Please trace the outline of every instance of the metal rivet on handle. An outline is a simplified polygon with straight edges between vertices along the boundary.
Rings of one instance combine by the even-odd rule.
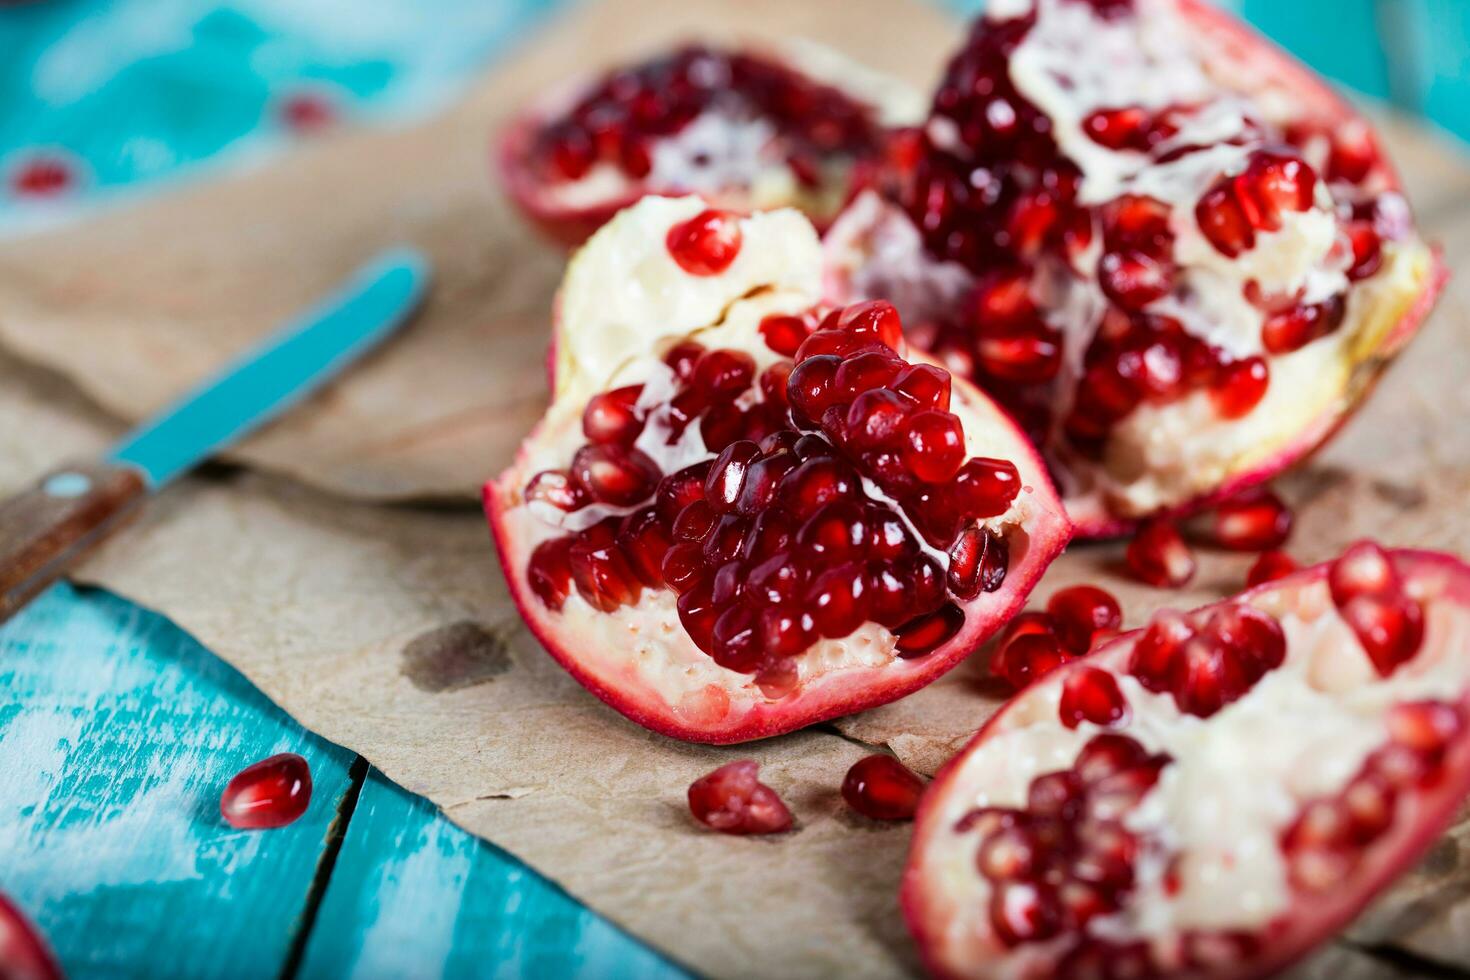
[[[42,486],[43,492],[54,498],[71,499],[82,497],[92,490],[92,481],[86,475],[75,472],[62,472],[49,477]]]

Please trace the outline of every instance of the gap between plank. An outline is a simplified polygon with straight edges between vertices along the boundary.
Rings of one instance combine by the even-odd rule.
[[[278,976],[282,980],[292,980],[297,976],[324,897],[369,770],[369,764],[365,758],[357,755],[349,770],[350,784],[340,803],[327,835],[292,943]]]

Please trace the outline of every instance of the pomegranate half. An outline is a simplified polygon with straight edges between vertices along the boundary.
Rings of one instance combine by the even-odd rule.
[[[723,207],[741,211],[794,206],[825,228],[848,200],[857,181],[877,164],[889,127],[916,123],[923,115],[923,98],[897,81],[876,74],[817,44],[787,41],[777,46],[721,48],[693,44],[572,84],[540,100],[507,127],[498,146],[501,177],[514,204],[555,241],[578,245],[617,211],[647,194],[698,194]]]
[[[1311,72],[1228,15],[1199,0],[1007,0],[991,4],[947,69],[926,124],[897,140],[881,187],[857,198],[829,232],[830,297],[839,302],[880,295],[896,303],[915,343],[998,399],[1045,451],[1080,536],[1114,535],[1149,514],[1192,510],[1260,482],[1314,449],[1336,429],[1426,317],[1445,275],[1436,253],[1419,239],[1396,176],[1368,124]]]
[[[1470,788],[1470,568],[1446,555],[1407,551],[1387,553],[1365,542],[1332,563],[1301,571],[1187,615],[1164,610],[1147,628],[1122,635],[1056,670],[1014,697],[936,778],[922,804],[901,894],[908,922],[933,973],[947,977],[1264,976],[1282,968],[1340,929],[1444,831]]]
[[[709,208],[700,198],[648,198],[617,215],[574,256],[558,297],[553,403],[509,470],[486,487],[485,500],[509,586],[530,629],[573,676],[614,708],[649,728],[686,740],[727,743],[769,736],[898,698],[930,682],[960,661],[1013,614],[1069,535],[1064,512],[1033,449],[1003,413],[965,382],[928,363],[904,360],[901,324],[891,305],[875,301],[832,311],[820,306],[821,246],[811,223],[791,209],[741,216]]]

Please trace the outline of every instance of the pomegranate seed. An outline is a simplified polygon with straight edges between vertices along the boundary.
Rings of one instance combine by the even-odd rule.
[[[836,328],[853,336],[876,340],[896,352],[902,349],[903,333],[899,313],[891,303],[883,300],[873,300],[848,306],[837,313]]]
[[[779,659],[788,659],[804,651],[815,640],[815,623],[809,615],[789,608],[772,607],[760,611],[757,622],[757,635],[767,655]]]
[[[533,592],[547,608],[553,611],[560,611],[569,595],[571,586],[571,572],[569,556],[573,538],[564,537],[545,541],[534,550],[528,564],[527,573],[528,582]]]
[[[624,518],[617,535],[617,543],[627,557],[634,571],[645,586],[656,588],[664,584],[662,568],[666,556],[673,543],[670,531],[654,509],[649,508],[630,514]]]
[[[819,355],[798,362],[788,380],[788,400],[791,406],[810,420],[820,419],[827,408],[835,406],[839,401],[834,386],[834,378],[842,360],[834,355]]]
[[[951,413],[932,410],[918,412],[907,419],[906,438],[902,453],[905,464],[915,478],[926,483],[943,483],[955,477],[965,457],[964,437],[959,419]]]
[[[738,835],[753,835],[785,832],[793,826],[791,813],[777,794],[758,779],[759,765],[751,760],[741,760],[724,765],[691,784],[688,790],[689,807],[694,818],[706,826],[722,833]]]
[[[1151,303],[1166,296],[1172,290],[1177,271],[1169,261],[1161,260],[1142,251],[1133,250],[1125,252],[1107,252],[1099,263],[1099,284],[1106,295],[1125,310],[1141,310]]]
[[[1089,137],[1100,145],[1112,150],[1131,150],[1144,153],[1151,147],[1150,131],[1151,117],[1147,110],[1136,105],[1115,109],[1098,110],[1088,115],[1083,121],[1083,130]]]
[[[799,519],[807,519],[823,506],[837,500],[853,499],[858,494],[858,481],[856,475],[847,464],[832,457],[814,457],[798,465],[781,482],[780,497],[788,510]]]
[[[714,628],[720,612],[713,604],[711,582],[706,578],[698,578],[691,586],[681,593],[676,605],[680,620],[691,640],[701,650],[708,654],[712,652]],[[669,554],[670,560],[678,550],[677,545]]]
[[[1264,396],[1269,385],[1269,368],[1262,357],[1250,357],[1225,365],[1211,387],[1211,392],[1216,408],[1222,417],[1233,420],[1243,417],[1256,407]]]
[[[309,805],[312,791],[312,782],[308,763],[302,756],[292,753],[282,753],[257,762],[240,771],[227,784],[220,801],[221,816],[236,829],[272,829],[285,826],[300,818]]]
[[[984,838],[977,854],[977,865],[982,874],[996,882],[1025,879],[1034,875],[1043,864],[1040,843],[1028,828],[1012,824],[998,829]]]
[[[736,260],[742,244],[742,234],[737,217],[730,212],[717,209],[707,209],[688,220],[674,225],[667,235],[666,244],[668,251],[680,267],[692,275],[710,276],[722,273]]]
[[[696,363],[690,385],[712,399],[739,395],[749,388],[755,373],[755,361],[751,355],[743,351],[721,349],[706,352]]]
[[[878,450],[897,445],[908,422],[911,405],[907,399],[887,389],[865,391],[853,401],[841,426],[832,435],[851,449],[860,452]]]
[[[1170,609],[1157,613],[1130,655],[1129,671],[1145,688],[1156,693],[1169,691],[1173,682],[1173,666],[1187,641],[1194,636],[1194,630],[1182,615]]]
[[[47,198],[56,197],[72,189],[78,180],[73,166],[67,159],[56,156],[39,156],[24,162],[12,172],[9,183],[12,194],[18,198]]]
[[[958,634],[965,622],[965,613],[956,604],[948,603],[936,611],[899,627],[895,632],[896,638],[895,651],[900,658],[910,659],[925,655],[945,644]]]
[[[756,443],[748,441],[738,441],[727,446],[716,459],[707,476],[704,487],[704,498],[717,513],[727,513],[735,511],[740,500],[748,469],[763,454]]]
[[[1066,727],[1075,729],[1083,721],[1106,727],[1122,722],[1128,715],[1127,704],[1114,678],[1107,672],[1090,667],[1082,667],[1073,670],[1064,681],[1059,710],[1061,721]]]
[[[994,656],[991,666],[992,673],[1008,682],[1013,689],[1020,690],[1059,667],[1067,658],[1055,637],[1049,633],[1031,633],[1027,632],[1016,636],[1003,644]]]
[[[866,620],[864,605],[867,589],[866,575],[862,566],[854,562],[848,562],[820,573],[812,583],[806,598],[815,626],[822,636],[834,639],[848,636]]]
[[[1126,550],[1126,562],[1129,572],[1140,581],[1157,587],[1178,588],[1187,583],[1194,575],[1196,567],[1195,559],[1173,524],[1163,519],[1153,519],[1142,525]]]
[[[991,897],[991,922],[999,940],[1009,946],[1043,941],[1054,937],[1060,930],[1054,895],[1039,885],[1028,882],[1005,882],[996,888]]]
[[[542,502],[563,511],[574,511],[584,506],[589,502],[586,494],[582,487],[573,481],[568,473],[561,471],[548,470],[534,475],[523,492],[527,502]]]
[[[702,344],[692,341],[686,341],[678,344],[669,350],[664,359],[666,364],[674,371],[677,378],[681,381],[687,383],[692,379],[695,366],[706,351]]]
[[[842,783],[841,792],[844,799],[853,810],[872,819],[888,821],[913,820],[925,785],[918,776],[891,756],[883,755],[871,755],[860,760],[849,769]]]
[[[620,388],[597,395],[590,399],[583,416],[583,431],[589,441],[595,443],[613,443],[630,446],[642,431],[644,422],[634,408],[644,389],[639,385]]]
[[[714,622],[710,655],[713,660],[722,667],[741,673],[754,673],[763,666],[766,656],[752,610],[745,605],[727,605]],[[711,602],[716,602],[712,592]]]
[[[1439,757],[1464,727],[1464,720],[1459,709],[1451,704],[1434,701],[1418,701],[1396,705],[1387,716],[1387,729],[1393,742],[1423,756]]]
[[[768,347],[776,353],[786,357],[793,357],[811,331],[806,319],[799,316],[772,314],[762,319],[759,328]]]
[[[574,454],[570,470],[573,479],[595,501],[620,506],[634,505],[649,498],[662,476],[656,464],[640,450],[610,445],[586,445]]]
[[[1338,613],[1350,627],[1379,674],[1387,677],[1417,653],[1423,641],[1424,624],[1421,606],[1403,591],[1402,583],[1387,554],[1370,540],[1353,544],[1330,568],[1328,575],[1329,588]]]
[[[1298,563],[1282,551],[1267,551],[1260,554],[1248,571],[1246,582],[1248,587],[1253,587],[1288,576],[1298,570]]]
[[[1122,623],[1121,609],[1116,599],[1103,589],[1088,585],[1080,585],[1059,590],[1048,600],[1047,611],[1052,618],[1052,626],[1063,647],[1071,654],[1080,655],[1087,652],[1096,641],[1118,630]]]
[[[1336,330],[1342,323],[1346,310],[1344,298],[1339,295],[1317,304],[1295,306],[1283,312],[1276,313],[1267,317],[1262,328],[1262,342],[1267,351],[1274,354],[1290,353]]]
[[[1005,540],[988,529],[974,525],[961,532],[949,553],[950,563],[947,578],[948,589],[961,599],[972,599],[984,592],[995,592],[1003,585],[1009,562],[1009,555]]]
[[[1227,182],[1216,186],[1207,191],[1196,206],[1195,213],[1196,221],[1201,231],[1214,247],[1225,256],[1233,258],[1255,246],[1255,232],[1231,185]]]
[[[835,391],[840,401],[851,401],[866,392],[889,385],[905,367],[904,362],[889,349],[880,347],[876,349],[850,355],[839,366],[834,377]]]
[[[1276,494],[1267,489],[1260,489],[1236,497],[1218,506],[1214,512],[1211,539],[1220,547],[1237,551],[1262,551],[1278,548],[1289,536],[1293,522],[1293,514]]]
[[[991,377],[1023,384],[1039,384],[1051,380],[1060,369],[1062,349],[1060,333],[1044,326],[1002,332],[982,331],[976,341],[976,352],[982,369]]]
[[[63,980],[63,973],[53,954],[37,930],[26,918],[17,906],[0,893],[0,970],[8,980]]]
[[[337,120],[337,111],[330,100],[318,93],[308,92],[299,92],[285,97],[278,111],[282,120],[293,132],[300,134],[311,134],[325,129]]]
[[[941,368],[927,364],[916,364],[904,369],[894,380],[892,388],[912,399],[921,406],[947,412],[950,406],[951,388],[952,383],[950,373]]]
[[[601,611],[611,612],[622,606],[636,603],[641,594],[641,582],[616,540],[619,518],[609,517],[578,534],[569,549],[568,560],[578,593],[585,601]]]
[[[1257,230],[1274,231],[1281,227],[1280,215],[1284,212],[1300,212],[1308,210],[1312,205],[1316,180],[1316,173],[1298,157],[1257,150],[1243,174],[1235,180],[1237,196]]]
[[[1073,769],[1085,783],[1090,785],[1115,774],[1135,769],[1144,763],[1148,757],[1147,751],[1136,740],[1124,735],[1105,733],[1093,737],[1083,748],[1073,765]]]

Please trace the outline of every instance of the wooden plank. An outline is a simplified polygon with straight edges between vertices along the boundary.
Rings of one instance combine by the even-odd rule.
[[[286,961],[331,827],[348,786],[353,755],[305,732],[227,666],[165,620],[104,593],[79,593],[63,585],[49,593],[0,631],[0,832],[0,885],[40,924],[71,975],[224,977],[273,974]],[[250,833],[233,830],[218,815],[219,792],[232,774],[253,761],[280,751],[298,751],[311,763],[316,791],[308,814],[288,829]]]
[[[432,804],[397,787],[373,770],[364,784],[303,958],[300,976],[445,977],[582,977],[672,980],[689,975],[581,905],[514,857],[461,831],[439,815]]]

